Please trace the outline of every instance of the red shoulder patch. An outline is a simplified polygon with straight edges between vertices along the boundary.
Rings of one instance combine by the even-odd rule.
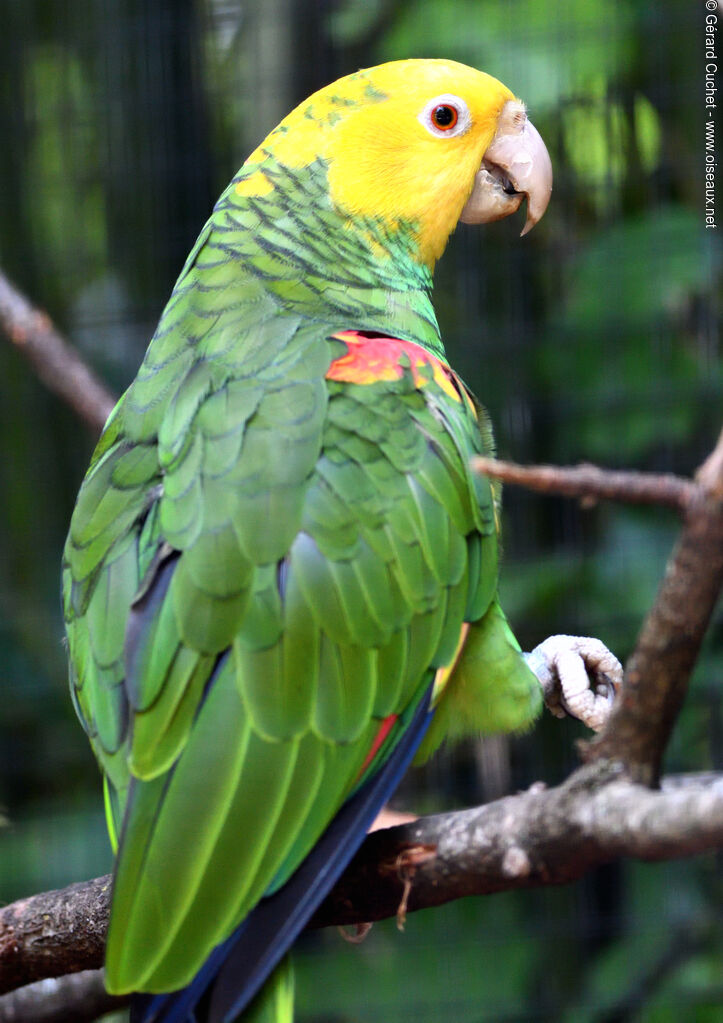
[[[402,356],[406,356],[416,386],[420,388],[429,382],[430,376],[421,372],[422,367],[431,367],[431,379],[456,401],[460,402],[466,392],[453,373],[444,363],[418,344],[386,336],[367,336],[356,331],[350,330],[336,333],[333,337],[344,342],[347,347],[347,353],[332,362],[326,375],[326,379],[364,385],[401,378],[407,366],[399,363]]]

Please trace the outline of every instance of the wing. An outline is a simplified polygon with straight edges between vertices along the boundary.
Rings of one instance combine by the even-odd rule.
[[[66,552],[66,609],[77,704],[111,784],[114,820],[122,821],[106,959],[107,981],[112,991],[169,991],[189,983],[213,948],[226,939],[262,896],[277,891],[298,868],[347,798],[383,766],[439,668],[451,663],[459,645],[461,623],[482,617],[497,589],[493,501],[488,483],[471,479],[466,462],[481,443],[475,411],[449,372],[420,348],[386,338],[385,357],[360,371],[370,337],[329,334],[315,326],[287,319],[251,335],[241,360],[234,362],[215,333],[189,350],[159,343],[110,424],[80,496]]]

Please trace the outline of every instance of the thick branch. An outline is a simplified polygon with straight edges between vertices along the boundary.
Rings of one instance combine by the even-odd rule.
[[[607,764],[591,764],[580,769],[563,785],[549,790],[540,786],[475,809],[430,817],[371,834],[311,922],[312,927],[377,920],[397,915],[407,879],[411,884],[407,904],[409,911],[435,906],[464,896],[573,881],[595,866],[623,856],[649,860],[675,858],[723,848],[723,775],[708,776],[655,791],[631,783]],[[7,991],[33,980],[101,966],[110,894],[110,877],[24,899],[0,911],[0,991]],[[0,999],[0,1019],[3,1015],[6,999]]]
[[[629,782],[624,775],[610,779],[611,765],[593,764],[579,769],[563,785],[549,790],[535,785],[528,791],[471,810],[435,816],[369,836],[335,888],[312,920],[312,926],[379,920],[397,912],[405,872],[412,882],[407,906],[410,911],[439,905],[456,898],[574,881],[593,867],[623,856],[647,860],[670,859],[723,847],[723,774],[712,783],[655,791]],[[435,855],[406,870],[403,864],[413,850],[435,849]]]
[[[0,992],[8,991],[36,980],[96,967],[102,964],[111,885],[110,875],[90,881],[73,885],[61,890],[44,893],[20,900],[0,910]]]
[[[62,399],[96,432],[100,432],[116,401],[112,395],[55,328],[46,313],[34,307],[0,270],[0,325],[13,343],[33,364],[42,382]]]

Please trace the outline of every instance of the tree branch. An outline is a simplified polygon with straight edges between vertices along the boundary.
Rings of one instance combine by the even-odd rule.
[[[621,857],[649,860],[672,859],[723,847],[723,774],[694,786],[672,786],[661,792],[635,784],[611,764],[599,763],[582,766],[565,783],[551,790],[535,784],[530,790],[474,809],[429,817],[369,836],[326,901],[315,914],[311,927],[383,919],[397,912],[405,873],[413,881],[407,904],[410,911],[439,905],[460,897],[572,882],[594,867]],[[417,849],[434,850],[434,854],[407,868],[406,858]]]
[[[475,457],[471,463],[474,471],[509,484],[518,485],[541,493],[580,498],[587,506],[603,499],[632,503],[647,503],[671,507],[682,512],[694,498],[698,488],[694,482],[671,474],[657,474],[640,472],[606,470],[585,462],[571,467],[546,465],[524,466],[511,462],[484,457]]]
[[[0,1020],[4,1023],[91,1023],[107,1013],[122,1008],[128,1004],[129,997],[108,995],[104,985],[104,970],[96,969],[39,981],[0,997]]]
[[[100,878],[22,899],[0,910],[0,992],[5,992],[36,980],[100,966],[103,959],[112,878],[108,875]]]
[[[583,766],[562,785],[548,790],[541,785],[475,809],[427,817],[369,835],[328,898],[318,909],[309,927],[351,924],[397,916],[402,904],[410,911],[436,906],[461,897],[574,881],[592,868],[620,857],[653,860],[676,858],[723,848],[723,773],[679,784],[675,778],[659,792],[630,782],[621,770],[605,762]],[[0,911],[0,992],[40,978],[100,967],[110,900],[110,876],[19,901]],[[6,1007],[15,996],[0,997],[0,1019]]]
[[[99,433],[116,402],[114,397],[57,330],[46,313],[35,308],[0,270],[0,324],[10,340],[33,364],[39,377],[46,387],[62,398],[95,432]]]

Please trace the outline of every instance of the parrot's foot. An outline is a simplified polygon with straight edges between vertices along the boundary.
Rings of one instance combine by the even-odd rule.
[[[622,682],[623,669],[619,661],[601,641],[594,638],[557,635],[548,638],[530,653],[525,655],[528,664],[539,680],[543,690],[545,703],[552,714],[561,718],[568,714],[578,719],[595,731],[601,730],[607,720]]]

